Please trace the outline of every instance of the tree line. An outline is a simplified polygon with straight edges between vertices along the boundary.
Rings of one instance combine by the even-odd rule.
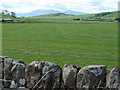
[[[16,14],[14,12],[10,12],[7,10],[1,10],[0,14],[1,13],[3,15],[10,16],[14,18],[16,18]]]

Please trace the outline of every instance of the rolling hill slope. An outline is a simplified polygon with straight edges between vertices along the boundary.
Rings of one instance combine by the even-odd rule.
[[[96,19],[103,18],[107,20],[113,20],[118,17],[118,12],[116,11],[112,12],[104,12],[95,14],[91,14],[77,15],[73,15],[61,13],[48,14],[36,16],[30,17],[31,18],[44,19],[60,19],[58,20],[63,19],[78,19],[76,18],[85,19]]]
[[[62,13],[54,13],[52,14],[48,14],[36,16],[34,17],[63,17],[70,16],[74,16],[76,15]]]
[[[11,16],[5,15],[1,15],[0,13],[0,18],[9,18],[13,20],[18,20],[18,18],[14,18]]]

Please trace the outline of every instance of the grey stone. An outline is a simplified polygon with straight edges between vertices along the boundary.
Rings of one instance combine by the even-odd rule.
[[[42,72],[43,66],[44,68],[45,63],[46,62],[42,61],[38,63],[38,70],[39,68]],[[42,73],[41,74],[42,76]]]
[[[64,84],[63,80],[61,80],[61,86],[60,90],[67,90],[67,89]]]
[[[1,89],[4,90],[17,90],[17,89],[5,88]]]
[[[9,88],[4,88],[1,90],[29,90],[29,89],[24,87],[20,87],[16,89],[11,88],[13,89]]]
[[[10,84],[11,84],[12,76],[11,70],[13,66],[13,62],[12,64],[13,60],[14,59],[6,58],[5,57],[4,64],[4,86],[5,88],[9,88]]]
[[[26,81],[25,78],[25,65],[21,63],[17,63],[17,64],[13,66],[11,70],[12,76],[13,78],[11,79],[15,81],[14,82],[13,85],[11,82],[11,88],[12,86],[12,85],[17,87],[14,88],[16,88],[21,86],[25,86]],[[14,83],[15,83],[15,84],[14,85]]]
[[[106,73],[106,66],[104,65],[89,65],[91,66],[87,66],[81,69],[77,75],[77,89],[84,88],[82,89],[89,90],[90,88],[95,89],[102,87],[105,87],[106,75],[107,71]]]
[[[8,56],[0,56],[0,61],[6,59],[4,58],[8,58]]]
[[[4,68],[4,62],[5,58],[9,58],[6,56],[0,56],[0,90],[4,87],[3,85],[3,81],[1,80],[3,80]]]
[[[46,61],[45,63],[44,61],[44,66],[42,70],[42,76],[41,83],[39,85],[39,89],[50,90],[54,90],[55,89],[59,90],[61,86],[61,81],[62,73],[62,69],[60,68],[61,67],[56,64],[52,63]]]
[[[18,86],[18,85],[15,81],[11,81],[10,89],[11,88],[15,88],[15,90]]]
[[[18,63],[20,63],[24,65],[25,67],[26,65],[26,63],[20,59],[18,60],[14,60],[13,63],[15,65]]]
[[[0,63],[0,74],[2,74],[3,68],[3,63]],[[1,77],[0,76],[0,78],[1,78]]]
[[[3,75],[3,59],[4,58],[0,57],[0,90],[1,90],[2,87],[3,89],[3,81],[2,83]]]
[[[110,88],[108,89],[113,89],[120,90],[120,67],[115,67],[109,71],[106,78],[106,87]]]
[[[27,82],[26,86],[29,88],[33,88],[34,86],[38,81],[41,77],[42,72],[38,67],[38,63],[40,62],[37,61],[35,61],[29,64],[29,65],[25,70],[25,75]]]
[[[2,87],[2,74],[0,74],[0,87]]]
[[[29,90],[29,89],[24,87],[20,87],[16,90]]]
[[[29,64],[31,66],[38,67],[38,65],[39,61],[34,61]]]
[[[3,68],[4,64],[4,60],[9,57],[5,56],[0,56],[0,74],[4,73],[3,72],[4,66]]]
[[[67,88],[74,89],[76,88],[76,81],[78,70],[79,72],[80,67],[77,66],[77,65],[70,63],[66,63],[68,64],[65,64],[62,70],[62,78],[64,82],[65,87]]]

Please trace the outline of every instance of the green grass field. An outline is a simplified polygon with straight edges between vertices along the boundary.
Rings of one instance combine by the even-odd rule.
[[[106,23],[86,24],[82,24],[78,23],[35,23],[11,24],[2,24],[3,30],[3,51],[11,51],[26,52],[43,53],[48,54],[67,55],[85,56],[92,57],[101,57],[114,58],[118,58],[118,34],[117,23]],[[3,52],[3,56],[8,56],[14,59],[22,59],[28,64],[32,61],[36,60],[40,61],[45,60],[43,61],[48,61],[59,64],[62,68],[65,63],[66,63],[70,62],[78,65],[81,67],[83,67],[87,65],[91,65],[95,64],[100,65],[100,64],[109,66],[108,67],[108,69],[118,65],[118,61],[116,60],[103,59],[87,58],[70,57],[66,56],[65,56],[43,55],[18,53]]]

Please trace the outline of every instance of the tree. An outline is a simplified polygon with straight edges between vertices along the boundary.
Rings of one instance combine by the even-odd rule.
[[[112,20],[120,22],[120,18],[118,17],[117,17]]]
[[[1,15],[4,15],[5,11],[3,9],[1,13],[3,14]]]
[[[14,12],[11,12],[11,16],[15,18],[16,18],[16,16]]]
[[[2,22],[5,22],[4,18],[3,20],[2,18]]]
[[[8,15],[9,17],[9,11],[5,10],[5,15]]]

